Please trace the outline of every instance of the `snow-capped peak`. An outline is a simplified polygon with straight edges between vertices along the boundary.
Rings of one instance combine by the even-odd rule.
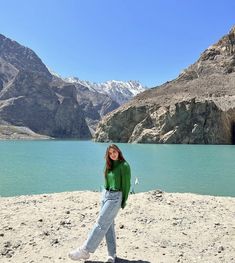
[[[58,74],[52,70],[47,67],[51,74],[59,78],[68,83],[79,84],[86,87],[93,92],[98,92],[100,93],[109,95],[112,99],[121,105],[122,104],[123,104],[131,99],[139,93],[144,91],[148,88],[146,86],[142,86],[140,82],[139,81],[131,80],[127,81],[111,80],[105,82],[99,83],[88,81],[80,80],[79,78],[75,77],[71,77],[63,78]]]
[[[93,82],[80,80],[79,78],[75,77],[67,77],[69,78],[64,78],[64,81],[71,83],[77,83],[87,87],[88,88],[93,91],[96,90],[97,92],[109,95],[112,99],[119,103],[120,105],[128,101],[139,93],[142,92],[148,88],[143,86],[139,83],[141,82],[131,80],[126,82],[123,81],[111,80],[101,83],[97,83]]]

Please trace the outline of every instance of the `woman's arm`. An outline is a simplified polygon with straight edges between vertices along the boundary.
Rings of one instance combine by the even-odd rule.
[[[129,164],[126,162],[124,162],[122,166],[122,175],[121,173],[122,179],[122,202],[121,206],[123,210],[126,205],[126,201],[127,201],[130,189],[131,181],[131,170]]]

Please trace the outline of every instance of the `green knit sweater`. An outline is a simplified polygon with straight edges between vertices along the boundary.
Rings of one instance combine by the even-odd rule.
[[[105,178],[105,183],[104,187],[109,189],[118,190],[122,191],[122,203],[121,205],[122,209],[126,206],[126,202],[129,194],[131,182],[131,172],[129,164],[125,161],[115,160],[117,161],[112,161],[112,169],[108,171],[108,172]]]

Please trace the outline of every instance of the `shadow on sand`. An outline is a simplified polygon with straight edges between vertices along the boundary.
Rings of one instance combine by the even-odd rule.
[[[143,260],[129,260],[120,258],[116,258],[116,259],[115,263],[151,263],[151,262]],[[103,263],[106,261],[85,261],[85,263]]]

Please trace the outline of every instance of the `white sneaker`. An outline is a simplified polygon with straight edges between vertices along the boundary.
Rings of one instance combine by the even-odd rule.
[[[116,257],[116,255],[112,256],[108,256],[107,261],[106,259],[106,263],[115,263]]]
[[[79,260],[83,259],[85,260],[89,258],[90,256],[89,252],[83,248],[81,247],[73,251],[71,251],[68,255],[68,257],[73,260]]]

